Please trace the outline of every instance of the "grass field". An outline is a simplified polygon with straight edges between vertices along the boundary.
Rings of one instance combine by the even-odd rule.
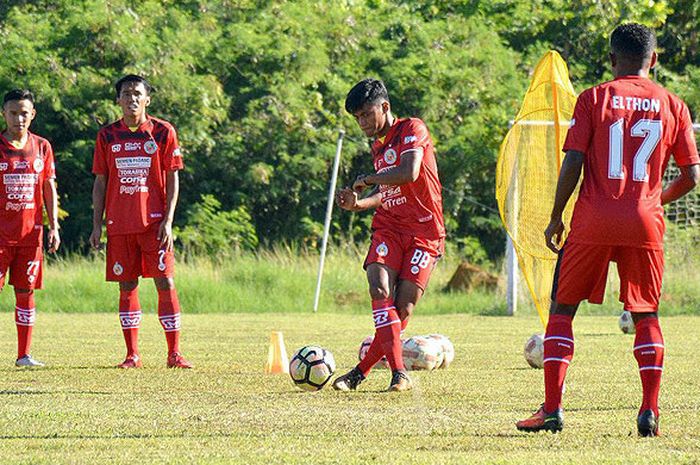
[[[522,344],[540,325],[536,318],[523,316],[511,318],[468,315],[417,316],[409,327],[411,335],[439,331],[454,340],[457,356],[450,369],[413,375],[418,387],[408,394],[385,394],[389,373],[376,369],[357,393],[338,393],[328,389],[312,394],[297,391],[286,376],[262,374],[270,330],[283,330],[289,352],[303,344],[320,344],[334,352],[340,371],[353,366],[359,341],[372,330],[368,314],[216,314],[183,316],[183,350],[197,366],[193,371],[165,370],[164,339],[154,314],[145,316],[140,337],[145,369],[124,372],[110,367],[122,359],[122,343],[116,314],[39,314],[33,353],[51,366],[37,371],[18,370],[10,365],[14,359],[14,328],[9,314],[0,320],[0,386],[0,464],[227,464],[311,463],[316,464],[462,464],[466,463],[623,464],[700,464],[700,378],[697,336],[700,332],[700,318],[691,316],[664,317],[667,354],[661,401],[663,438],[637,439],[634,421],[640,396],[638,373],[631,352],[633,337],[620,334],[614,316],[580,316],[575,325],[577,347],[565,394],[566,426],[562,434],[526,434],[515,431],[513,422],[529,414],[542,400],[542,371],[528,368],[521,355]]]

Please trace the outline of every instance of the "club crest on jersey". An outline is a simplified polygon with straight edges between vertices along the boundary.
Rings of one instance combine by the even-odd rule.
[[[113,153],[117,153],[121,152],[122,145],[120,144],[113,144],[111,147],[112,154]]]
[[[397,154],[395,150],[393,149],[388,149],[384,154],[384,159],[387,164],[391,165],[395,163],[397,159]]]
[[[148,141],[144,143],[144,150],[147,154],[151,155],[155,153],[158,149],[158,146],[155,141],[151,140]]]
[[[34,170],[38,173],[40,173],[44,168],[44,163],[42,159],[38,158],[34,160],[33,165]]]
[[[387,244],[383,242],[377,246],[376,251],[377,255],[381,256],[379,257],[384,257],[388,255],[389,250],[387,245],[385,245]]]
[[[122,265],[118,262],[116,262],[113,267],[113,271],[116,276],[118,276],[122,275],[123,271],[124,271]]]

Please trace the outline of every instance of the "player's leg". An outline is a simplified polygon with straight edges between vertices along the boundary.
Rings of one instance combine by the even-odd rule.
[[[142,366],[141,358],[138,348],[138,333],[142,317],[141,307],[138,296],[138,279],[135,280],[119,282],[120,295],[119,300],[119,317],[127,352],[124,362],[118,365],[118,368],[138,368]]]
[[[531,418],[515,423],[519,430],[531,432],[545,430],[555,432],[560,431],[563,427],[562,392],[567,371],[574,354],[574,338],[572,325],[579,303],[586,299],[594,303],[602,302],[607,276],[607,269],[613,251],[607,247],[596,247],[567,243],[560,253],[555,272],[552,291],[552,302],[544,340],[544,360],[545,402]]]
[[[424,290],[415,282],[407,280],[400,280],[396,287],[395,305],[401,321],[401,329],[402,333],[405,330],[410,319],[418,302],[424,293]]]
[[[172,368],[193,368],[192,364],[183,357],[180,350],[181,310],[174,280],[175,263],[173,250],[167,251],[160,243],[157,237],[158,229],[156,225],[138,237],[139,243],[142,250],[142,261],[143,277],[153,277],[158,295],[158,314],[160,323],[164,331],[168,349],[167,367]]]
[[[373,367],[386,353],[386,344],[393,344],[391,331],[396,327],[400,332],[398,316],[393,301],[393,296],[397,278],[397,271],[384,264],[375,262],[366,266],[369,289],[375,326],[374,338],[365,355],[358,365],[349,372],[337,378],[333,383],[334,389],[343,391],[354,390],[367,377]],[[386,358],[394,357],[393,347],[389,347],[391,352]],[[398,336],[398,342],[400,347],[400,336]]]
[[[154,281],[158,292],[158,310],[159,320],[164,331],[168,348],[168,353],[167,366],[170,368],[191,368],[194,366],[183,357],[180,351],[180,338],[181,322],[180,318],[181,312],[179,301],[173,277],[154,277]]]
[[[30,354],[33,328],[36,320],[36,308],[34,294],[34,289],[42,287],[42,267],[43,255],[41,247],[20,247],[15,249],[15,253],[10,266],[10,283],[14,286],[16,303],[15,310],[15,320],[17,332],[17,359],[14,365],[22,367],[31,367],[44,366],[44,363],[35,360]]]
[[[142,313],[138,295],[138,279],[141,274],[140,251],[133,235],[115,235],[107,237],[106,281],[115,281],[119,283],[119,318],[126,348],[126,356],[123,362],[117,365],[118,368],[138,368],[142,366],[138,345],[138,334],[142,317]]]
[[[659,413],[658,400],[663,369],[665,347],[657,313],[661,290],[664,266],[663,251],[626,247],[621,248],[617,262],[621,281],[620,300],[624,302],[624,309],[630,311],[635,325],[634,355],[638,364],[642,388],[642,400],[637,419],[638,433],[642,436],[658,436]]]

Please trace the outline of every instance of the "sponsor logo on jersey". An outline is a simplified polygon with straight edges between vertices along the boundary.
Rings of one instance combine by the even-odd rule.
[[[125,151],[135,151],[140,150],[142,145],[141,142],[128,142],[124,144],[124,147]]]
[[[119,158],[115,158],[115,161],[117,169],[129,169],[146,168],[150,168],[153,160],[149,157],[121,157]]]
[[[393,149],[388,149],[384,154],[384,159],[387,164],[392,165],[396,162],[397,158],[397,154],[395,150]]]
[[[9,164],[5,162],[1,163],[0,164],[0,171],[5,171],[9,168]]]
[[[178,148],[175,148],[172,154],[173,157],[180,157],[182,156],[180,147],[176,147]]]
[[[408,144],[412,142],[416,142],[417,140],[417,136],[413,135],[409,135],[411,136],[406,136],[404,139],[404,144]]]
[[[111,147],[112,154],[113,153],[117,153],[121,152],[122,146],[121,144],[113,144]]]
[[[14,161],[13,164],[13,169],[27,169],[29,166],[29,162],[25,160],[21,161]]]
[[[151,140],[148,141],[144,143],[144,151],[148,154],[153,154],[158,150],[158,146],[155,141]]]
[[[420,270],[420,268],[419,267],[414,265],[414,266],[411,267],[411,273],[414,274],[418,274]]]
[[[150,213],[149,216],[151,218],[162,218],[163,216],[163,214],[159,212],[155,212],[157,213]]]
[[[38,158],[36,158],[33,163],[33,167],[36,172],[39,173],[44,169],[44,163],[42,159]]]
[[[122,275],[123,271],[124,271],[122,266],[119,262],[115,262],[114,266],[113,267],[113,273],[117,276],[118,276]]]
[[[377,255],[381,256],[379,257],[384,257],[388,255],[389,249],[385,242],[383,242],[377,246],[376,251]]]
[[[18,173],[13,174],[3,174],[3,181],[5,185],[26,185],[37,184],[38,180],[38,175],[33,173],[20,174]]]

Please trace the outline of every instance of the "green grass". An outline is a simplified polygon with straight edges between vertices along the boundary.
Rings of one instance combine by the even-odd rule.
[[[530,414],[542,401],[542,371],[527,368],[521,353],[524,342],[540,325],[533,317],[489,317],[469,315],[416,316],[409,328],[412,335],[438,331],[451,337],[456,346],[456,362],[447,370],[413,374],[418,387],[413,392],[398,395],[382,392],[388,383],[388,372],[376,369],[356,393],[338,393],[327,389],[313,394],[297,391],[286,376],[262,374],[270,330],[283,330],[289,353],[303,344],[320,344],[334,352],[341,372],[353,366],[359,341],[372,330],[369,315],[344,314],[217,314],[184,316],[183,349],[197,367],[191,371],[165,370],[164,339],[154,315],[145,316],[141,332],[141,348],[145,363],[143,370],[121,371],[111,368],[124,355],[116,315],[102,314],[43,314],[38,317],[33,354],[51,364],[47,369],[32,371],[14,369],[14,328],[8,314],[0,322],[0,353],[5,361],[0,368],[0,462],[4,464],[272,464],[276,463],[351,464],[518,464],[522,463],[567,464],[696,464],[700,462],[700,408],[697,339],[700,317],[682,316],[662,319],[668,353],[661,398],[663,438],[637,439],[634,421],[640,397],[638,374],[631,350],[633,338],[617,331],[615,316],[581,316],[575,323],[577,349],[567,382],[565,430],[559,435],[518,433],[512,423]]]
[[[279,248],[257,254],[247,253],[233,256],[218,263],[203,258],[177,263],[176,268],[176,282],[183,307],[188,313],[253,313],[308,312],[312,310],[318,263],[318,255]],[[104,258],[100,256],[89,258],[73,256],[66,258],[48,258],[44,279],[45,289],[36,294],[39,313],[56,312],[115,312],[117,307],[117,284],[104,282]],[[369,306],[366,279],[362,269],[363,251],[333,249],[326,262],[320,306],[320,313],[336,312],[365,314]],[[484,315],[504,315],[506,311],[504,273],[502,273],[500,289],[495,292],[478,291],[467,294],[442,291],[460,262],[453,254],[438,264],[419,309],[422,314],[442,314],[465,313]],[[686,252],[698,248],[686,240],[687,247],[673,246],[667,254],[667,264],[662,301],[662,313],[667,314],[700,314],[700,280],[696,279],[700,263],[698,254]],[[620,312],[621,306],[617,301],[618,283],[613,267],[610,274],[605,305],[599,306],[582,304],[581,314],[613,315]],[[156,295],[151,279],[142,283],[141,302],[145,311],[153,312],[156,306]],[[519,311],[527,315],[535,314],[522,278]],[[12,292],[0,292],[0,311],[12,311],[14,303]]]

